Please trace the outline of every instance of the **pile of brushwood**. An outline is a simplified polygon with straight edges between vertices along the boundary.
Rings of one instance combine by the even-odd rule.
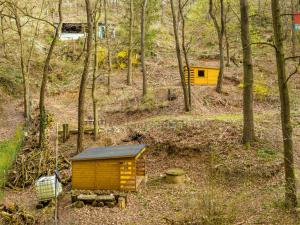
[[[8,186],[13,188],[14,187],[19,187],[23,188],[34,184],[37,179],[42,176],[54,175],[56,158],[55,155],[55,140],[50,142],[50,131],[56,129],[50,126],[52,122],[48,119],[46,134],[46,140],[43,148],[39,148],[38,138],[39,118],[37,117],[32,120],[31,125],[26,136],[23,146],[21,150],[16,158],[16,162],[11,170],[9,175]],[[70,163],[61,153],[58,157],[58,161],[59,171],[69,169],[70,167]],[[70,178],[65,178],[68,180]]]
[[[32,225],[37,224],[37,222],[34,216],[27,212],[16,204],[14,203],[10,203],[12,204],[5,205],[1,205],[0,208],[0,223],[3,224],[7,224],[22,225],[26,224],[27,225]]]

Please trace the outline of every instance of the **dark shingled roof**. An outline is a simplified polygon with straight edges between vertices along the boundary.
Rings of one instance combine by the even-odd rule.
[[[142,144],[140,145],[132,145],[118,146],[104,147],[100,147],[90,148],[75,156],[71,159],[72,161],[89,160],[98,159],[119,158],[125,158],[136,157],[145,147],[146,146]]]

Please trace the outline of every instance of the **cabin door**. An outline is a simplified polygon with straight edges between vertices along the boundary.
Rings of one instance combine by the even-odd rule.
[[[120,166],[118,161],[116,160],[101,160],[96,163],[96,182],[95,180],[96,185],[96,189],[101,190],[115,190],[119,189],[120,179],[119,174],[120,176]]]

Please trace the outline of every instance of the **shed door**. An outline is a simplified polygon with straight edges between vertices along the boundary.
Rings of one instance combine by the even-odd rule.
[[[100,160],[102,161],[97,161],[96,166],[96,189],[103,190],[118,190],[120,187],[120,165],[118,161],[116,160]]]

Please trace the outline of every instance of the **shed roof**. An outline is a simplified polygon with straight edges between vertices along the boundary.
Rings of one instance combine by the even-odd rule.
[[[132,145],[118,146],[104,147],[100,147],[90,148],[75,156],[71,159],[72,161],[91,160],[98,159],[119,158],[128,158],[135,157],[144,150],[145,146],[145,145],[141,144],[139,145]]]

